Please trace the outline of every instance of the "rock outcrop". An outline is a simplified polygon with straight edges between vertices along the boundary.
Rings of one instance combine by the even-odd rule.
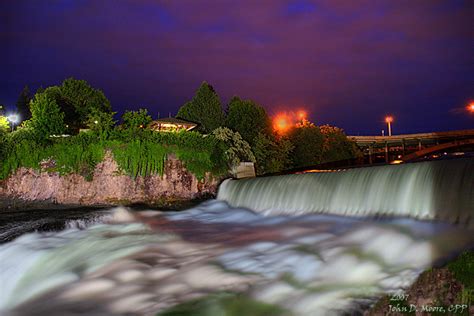
[[[88,181],[82,176],[77,174],[61,175],[54,173],[23,168],[18,169],[14,174],[0,184],[0,199],[7,200],[19,200],[27,202],[47,202],[61,204],[88,205],[109,205],[138,203],[151,204],[161,204],[172,201],[180,201],[194,199],[215,194],[219,181],[208,176],[204,179],[200,180],[187,170],[181,161],[172,156],[167,159],[165,163],[163,176],[155,175],[144,177],[138,177],[134,179],[122,172],[110,153],[108,153],[102,162],[96,166],[92,180]]]

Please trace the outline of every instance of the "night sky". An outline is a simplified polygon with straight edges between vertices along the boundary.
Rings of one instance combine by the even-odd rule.
[[[373,1],[291,1],[267,0],[257,1],[217,0],[211,1],[183,0],[163,1],[129,0],[106,1],[58,0],[37,1],[1,0],[0,8],[0,102],[12,108],[23,86],[28,84],[32,90],[58,84],[68,76],[87,80],[92,86],[102,89],[111,102],[114,109],[120,113],[125,109],[148,108],[153,116],[175,114],[180,106],[191,98],[202,81],[206,80],[215,87],[225,105],[234,94],[255,100],[273,114],[281,110],[306,109],[316,124],[332,124],[343,128],[350,134],[380,134],[385,114],[394,114],[394,133],[434,131],[474,128],[474,115],[469,115],[461,109],[474,97],[474,1],[401,0]]]

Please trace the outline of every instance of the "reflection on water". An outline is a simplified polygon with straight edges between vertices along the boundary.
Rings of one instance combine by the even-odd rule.
[[[250,299],[279,306],[288,310],[295,315],[336,315],[368,305],[378,296],[407,287],[427,267],[474,245],[474,231],[450,225],[404,218],[378,220],[313,214],[298,216],[281,216],[267,217],[245,209],[231,208],[224,201],[212,200],[186,211],[172,213],[146,212],[129,213],[123,209],[114,209],[110,217],[98,218],[99,222],[85,229],[71,228],[58,232],[26,234],[13,241],[0,246],[0,264],[2,293],[0,309],[11,315],[86,315],[131,314],[153,315],[177,304],[222,291],[242,293]]]

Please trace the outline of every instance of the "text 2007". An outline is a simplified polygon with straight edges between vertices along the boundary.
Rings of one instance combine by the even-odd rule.
[[[390,301],[407,301],[407,300],[409,296],[408,294],[400,293],[396,293],[398,294],[394,294],[390,296]]]

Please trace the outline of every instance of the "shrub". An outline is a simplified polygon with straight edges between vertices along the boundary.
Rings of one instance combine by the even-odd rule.
[[[244,140],[238,132],[234,132],[228,128],[224,127],[219,127],[213,131],[212,135],[217,139],[221,141],[226,145],[227,149],[224,153],[229,163],[229,167],[232,167],[238,164],[242,161],[247,161],[256,162],[255,157],[253,153],[249,144]]]
[[[199,178],[203,178],[207,171],[216,176],[224,174],[227,170],[225,158],[223,158],[226,148],[224,144],[212,136],[204,136],[198,133],[188,132],[173,133],[145,132],[139,137],[132,138],[129,133],[113,130],[109,133],[101,134],[95,131],[84,132],[77,135],[65,138],[40,138],[30,128],[24,128],[0,138],[0,152],[2,156],[0,163],[0,179],[4,179],[21,167],[25,167],[39,170],[42,162],[48,162],[47,167],[48,171],[57,172],[61,174],[76,173],[83,175],[87,179],[91,179],[95,167],[103,158],[106,150],[111,150],[120,168],[131,177],[146,176],[154,174],[163,174],[164,163],[167,156],[173,152],[182,161],[188,170]]]

